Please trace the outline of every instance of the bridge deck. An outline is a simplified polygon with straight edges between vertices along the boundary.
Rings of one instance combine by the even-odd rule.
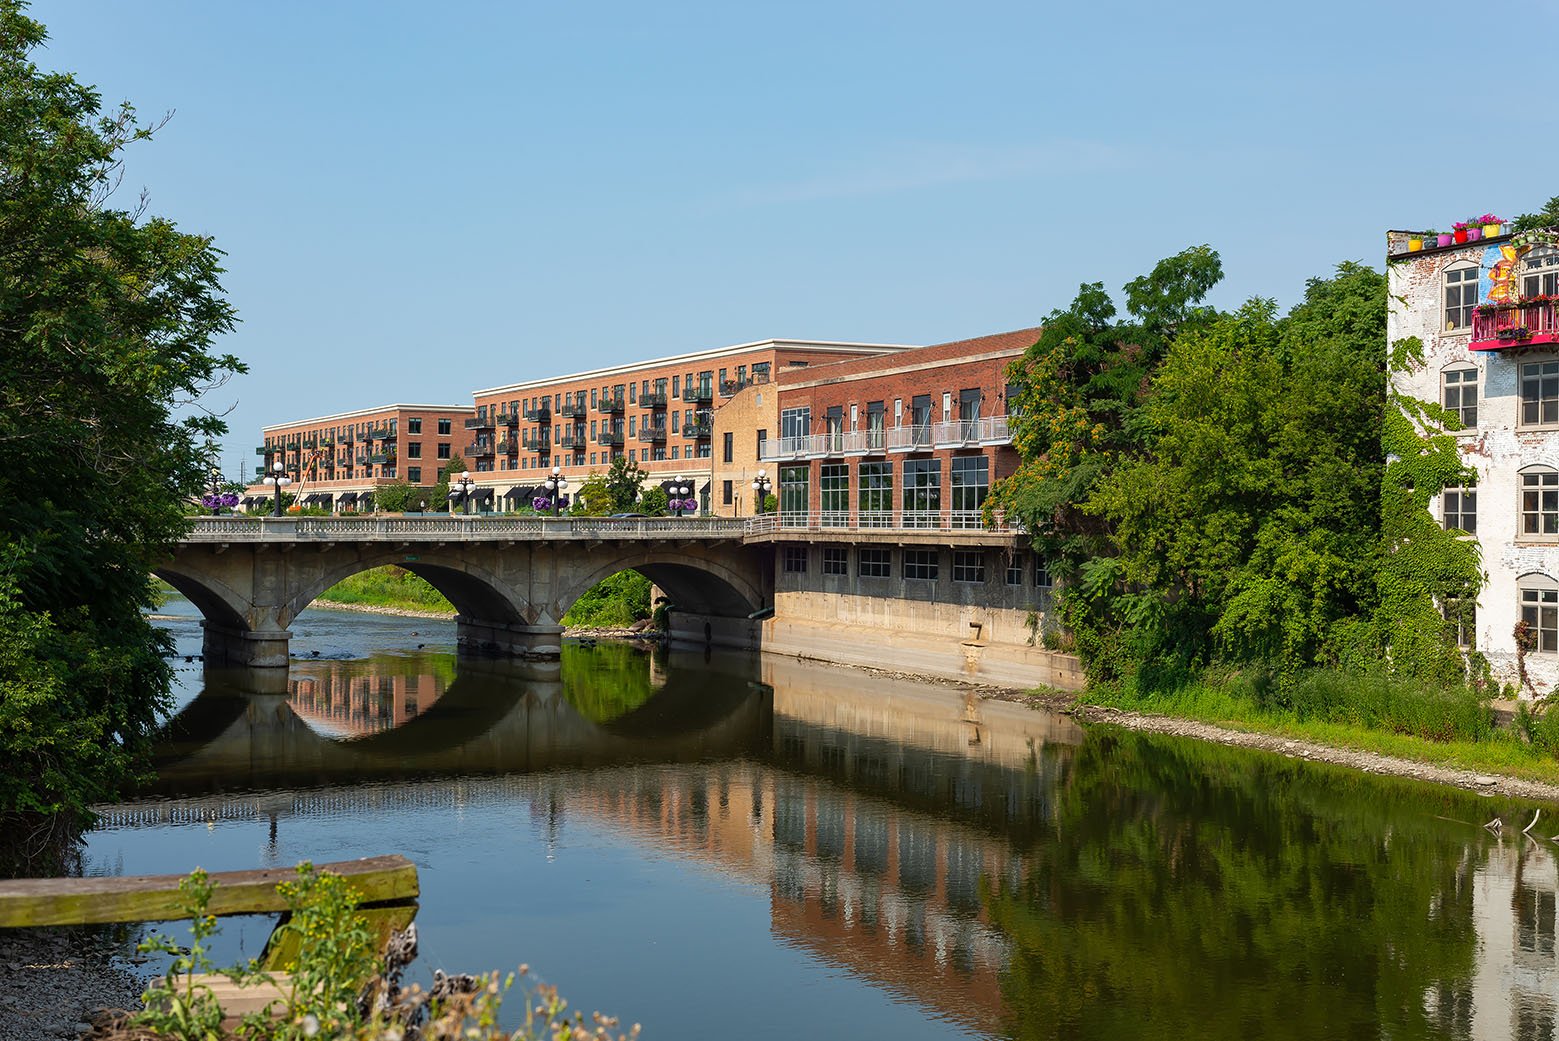
[[[471,515],[409,517],[292,517],[248,516],[200,517],[183,541],[198,543],[302,542],[454,542],[559,540],[578,541],[643,541],[650,540],[741,541],[745,532],[745,520],[724,518],[641,518],[637,519],[512,517]]]

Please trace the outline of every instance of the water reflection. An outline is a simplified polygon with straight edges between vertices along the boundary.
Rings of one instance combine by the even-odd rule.
[[[833,1033],[1059,1038],[1364,1036],[1553,1039],[1555,1015],[1557,870],[1551,844],[1518,834],[1534,807],[1236,750],[1119,732],[1079,730],[1068,718],[806,662],[672,655],[605,647],[571,648],[560,669],[462,661],[452,672],[436,654],[301,666],[274,690],[245,675],[214,675],[169,731],[157,799],[113,810],[93,844],[112,857],[116,835],[153,830],[169,863],[125,862],[125,871],[185,869],[195,844],[179,821],[205,821],[247,837],[268,824],[272,847],[319,821],[334,845],[305,849],[319,859],[384,851],[386,829],[426,869],[421,928],[430,945],[458,934],[463,958],[497,966],[550,953],[556,981],[610,984],[609,1004],[668,1033],[712,1034],[737,1014],[754,1038]],[[618,889],[630,895],[612,908],[613,934],[643,927],[667,948],[648,958],[630,943],[585,945],[571,967],[579,919]],[[758,1012],[740,997],[781,951],[799,958],[764,993],[796,987],[806,1001],[766,1002]],[[732,932],[740,912],[710,915],[733,882],[760,901],[767,938]],[[513,876],[522,838],[561,873]],[[656,874],[653,901],[640,898],[645,871],[668,860],[706,870]],[[467,916],[472,885],[485,885],[482,917],[495,923],[488,940]],[[880,993],[915,1017],[887,1026]],[[1495,837],[1480,826],[1496,813],[1519,826]],[[449,811],[461,821],[458,843],[448,840]]]

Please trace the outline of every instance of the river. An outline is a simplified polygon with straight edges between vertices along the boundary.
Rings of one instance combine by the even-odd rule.
[[[976,699],[956,690],[790,659],[570,645],[560,665],[456,662],[453,623],[310,609],[295,621],[290,675],[201,671],[196,613],[177,597],[162,610],[179,646],[177,706],[150,790],[107,811],[86,846],[90,872],[107,874],[236,869],[402,852],[420,868],[422,969],[509,969],[524,961],[577,1006],[643,1023],[646,1037],[1264,1038],[1554,1038],[1558,988],[1555,843],[1518,834],[1537,806],[1248,751],[1075,724],[1067,717]],[[255,955],[271,923],[237,918],[225,925],[219,956]],[[1515,825],[1496,835],[1481,826],[1496,815]],[[1553,807],[1533,834],[1559,832]]]

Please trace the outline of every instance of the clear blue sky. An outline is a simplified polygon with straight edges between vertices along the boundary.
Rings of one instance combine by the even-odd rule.
[[[1228,273],[1213,302],[1229,307],[1254,294],[1293,304],[1307,279],[1351,258],[1381,266],[1385,228],[1450,224],[1470,213],[1530,211],[1559,190],[1540,175],[1559,158],[1555,119],[1519,87],[1559,28],[1559,4],[1534,0],[1491,20],[1464,3],[1309,0],[1308,4],[1014,3],[355,3],[50,0],[31,9],[52,33],[41,64],[70,71],[149,116],[177,113],[157,141],[133,149],[124,198],[146,186],[153,210],[214,239],[229,255],[226,285],[243,321],[227,346],[252,368],[212,400],[234,406],[225,464],[251,466],[261,424],[400,400],[466,402],[472,388],[770,336],[931,343],[1036,324],[1087,280],[1119,285],[1187,244],[1211,243]]]

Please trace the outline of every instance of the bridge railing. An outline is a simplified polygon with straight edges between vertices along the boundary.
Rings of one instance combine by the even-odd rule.
[[[193,542],[434,540],[439,541],[473,541],[519,539],[642,539],[646,538],[739,539],[746,531],[741,519],[708,517],[605,518],[601,517],[515,517],[484,515],[437,515],[433,516],[311,517],[236,516],[198,517],[184,541]]]
[[[885,533],[899,531],[934,531],[983,532],[999,534],[1016,534],[1021,532],[1021,527],[1002,521],[987,526],[980,511],[960,511],[940,512],[905,510],[885,510],[881,511],[780,511],[746,519],[746,535],[763,535],[786,531],[823,532],[862,532]]]

